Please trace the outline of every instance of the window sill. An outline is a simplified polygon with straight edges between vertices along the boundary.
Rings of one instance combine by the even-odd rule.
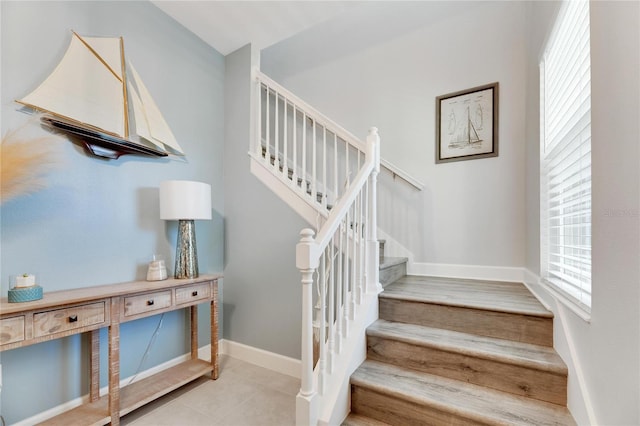
[[[555,299],[560,303],[569,309],[575,314],[589,324],[591,321],[591,309],[577,302],[571,297],[565,294],[562,290],[558,289],[543,278],[539,278],[538,283]]]

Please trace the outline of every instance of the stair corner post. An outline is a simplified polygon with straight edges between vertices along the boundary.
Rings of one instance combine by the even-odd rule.
[[[296,426],[306,425],[316,426],[318,417],[318,397],[317,388],[314,382],[313,365],[313,275],[319,265],[320,252],[314,238],[314,231],[306,227],[300,233],[301,237],[300,241],[296,246],[296,267],[300,270],[302,277],[302,325],[301,348],[301,387],[296,399]]]
[[[259,71],[257,68],[253,67],[251,71],[251,81],[255,88],[250,92],[251,100],[251,105],[254,105],[252,112],[250,129],[252,129],[252,133],[250,136],[250,145],[251,143],[250,151],[254,152],[257,156],[262,156],[262,146],[261,142],[262,138],[262,83],[259,76]]]
[[[369,191],[368,201],[369,219],[367,233],[367,269],[366,273],[367,277],[367,293],[380,293],[382,289],[379,278],[379,243],[377,237],[377,177],[380,171],[380,139],[377,127],[371,127],[366,140],[368,153],[373,156],[374,162],[374,166],[370,176],[368,185]]]

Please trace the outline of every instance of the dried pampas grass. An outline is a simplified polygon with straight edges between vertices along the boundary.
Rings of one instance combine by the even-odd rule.
[[[24,194],[29,194],[40,190],[48,185],[45,176],[59,164],[58,148],[61,138],[55,135],[44,132],[39,125],[39,117],[35,117],[20,128],[8,132],[2,139],[0,146],[0,203]],[[36,126],[39,131],[37,135],[34,135]]]

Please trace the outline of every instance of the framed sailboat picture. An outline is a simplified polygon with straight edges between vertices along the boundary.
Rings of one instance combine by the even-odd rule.
[[[442,163],[498,156],[498,102],[499,82],[481,86],[436,97],[436,163]]]

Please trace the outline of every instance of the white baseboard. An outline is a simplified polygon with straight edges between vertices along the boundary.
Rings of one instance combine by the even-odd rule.
[[[470,279],[479,279],[496,281],[523,282],[525,275],[523,267],[506,267],[494,266],[472,265],[448,264],[426,263],[416,263],[407,264],[407,274],[414,275]]]
[[[300,379],[301,369],[301,360],[288,357],[233,341],[223,339],[219,341],[219,352],[240,360],[287,375]]]
[[[524,270],[524,278],[523,282],[528,289],[545,308],[550,311],[554,311],[553,310],[552,306],[545,300],[544,295],[540,293],[540,277],[536,274],[531,271],[526,267]]]
[[[565,363],[569,371],[568,398],[567,406],[575,418],[575,413],[581,413],[580,418],[589,419],[585,424],[599,424],[593,406],[590,388],[586,379],[585,368],[581,362],[585,354],[578,349],[579,343],[575,340],[580,339],[574,333],[571,325],[574,321],[567,320],[570,315],[575,315],[585,321],[590,323],[590,315],[586,315],[582,309],[576,308],[576,304],[544,282],[540,276],[528,269],[525,269],[525,285],[546,308],[554,313],[554,347]]]

